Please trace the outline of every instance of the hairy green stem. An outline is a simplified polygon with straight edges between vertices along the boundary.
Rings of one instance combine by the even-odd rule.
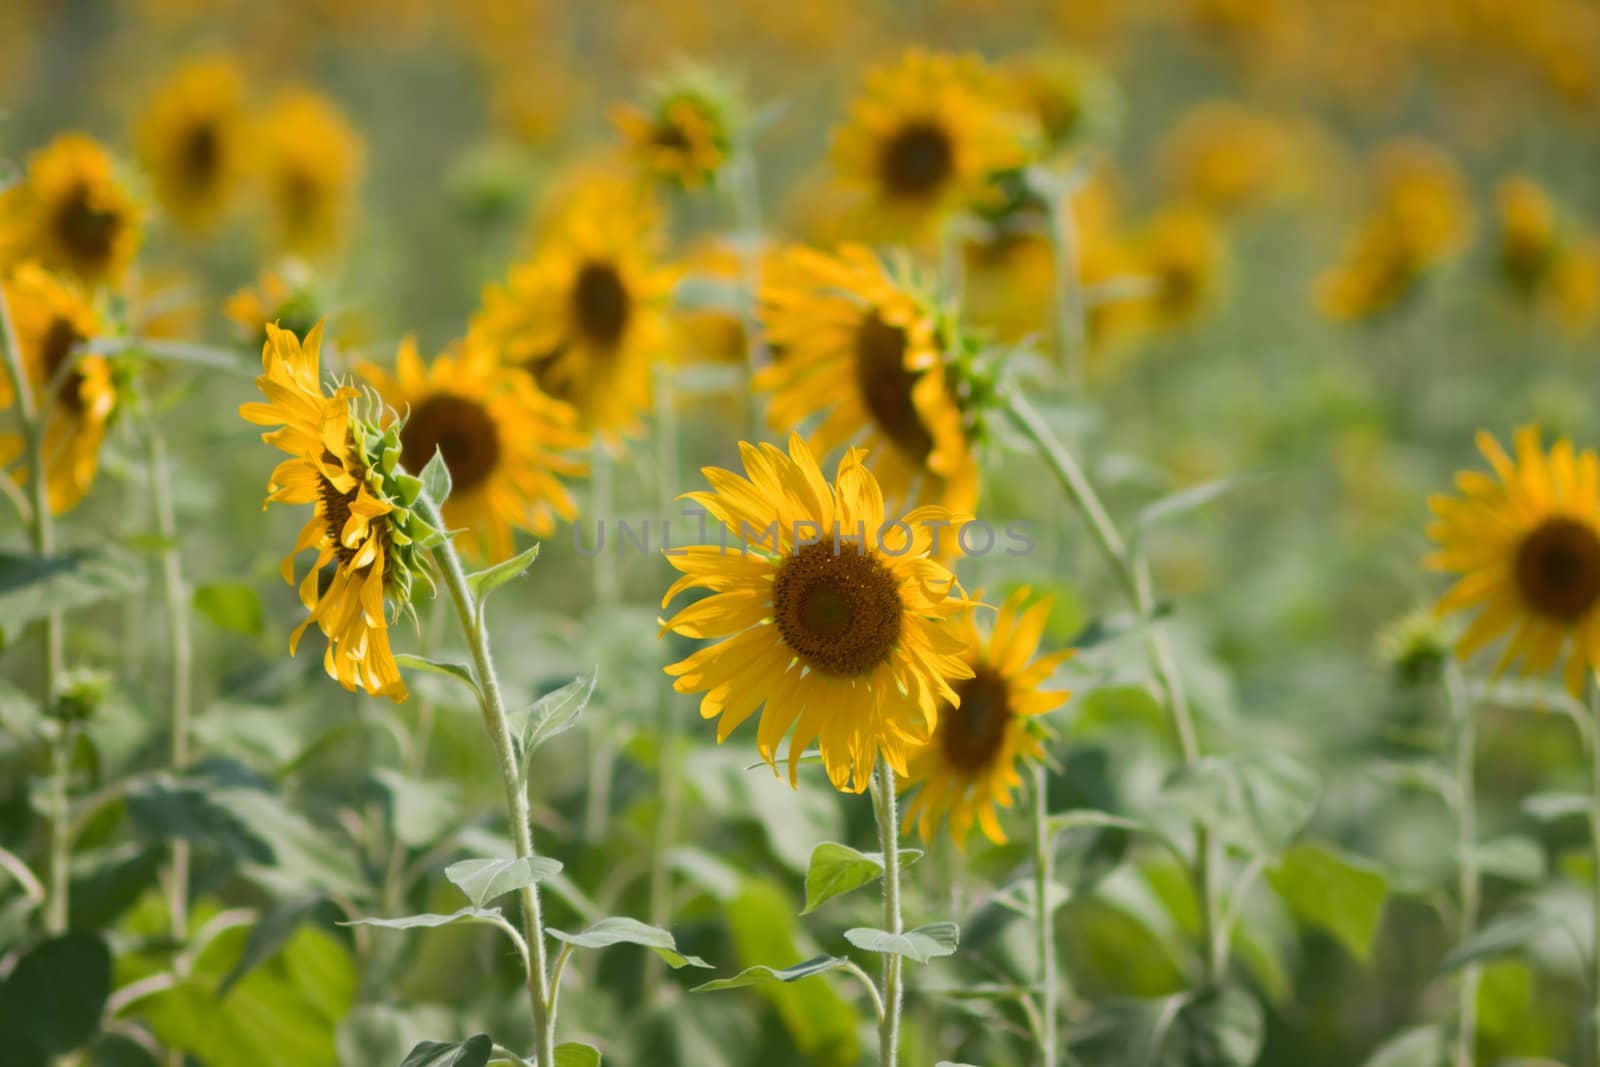
[[[1058,982],[1051,908],[1049,902],[1049,892],[1053,879],[1053,859],[1048,822],[1047,768],[1041,762],[1033,767],[1033,831],[1035,914],[1041,1007],[1040,1053],[1043,1067],[1056,1067],[1058,1056]]]
[[[529,801],[522,784],[504,699],[494,667],[487,628],[476,609],[476,602],[453,542],[447,539],[433,550],[470,651],[481,710],[487,732],[495,751],[506,797],[507,814],[518,859],[534,857]],[[539,890],[535,883],[520,889],[525,938],[529,952],[528,979],[535,1034],[535,1061],[539,1067],[554,1067],[554,1005],[551,993]],[[424,493],[416,503],[424,521],[438,529],[447,529],[437,503]]]
[[[1476,850],[1475,757],[1475,719],[1473,707],[1464,692],[1459,666],[1452,660],[1445,665],[1444,685],[1455,736],[1454,769],[1459,922],[1457,932],[1458,944],[1466,942],[1476,932],[1480,898],[1480,873]],[[1452,1067],[1471,1067],[1475,1060],[1476,1006],[1481,970],[1478,964],[1472,963],[1462,968],[1458,978],[1457,1025],[1451,1052]]]
[[[897,935],[903,931],[900,892],[899,834],[895,777],[886,760],[880,759],[876,768],[873,786],[874,813],[877,821],[884,867],[883,886],[885,929]],[[885,952],[883,961],[882,1004],[879,1021],[881,1067],[895,1067],[898,1051],[902,997],[902,956]]]
[[[1201,755],[1196,727],[1176,659],[1167,635],[1156,616],[1156,605],[1148,568],[1142,557],[1132,553],[1084,471],[1030,404],[1014,390],[1009,394],[1009,412],[1015,425],[1034,443],[1071,503],[1080,512],[1113,573],[1142,622],[1152,668],[1163,694],[1176,744],[1186,766],[1196,763]],[[1226,943],[1219,935],[1219,903],[1216,892],[1218,850],[1210,830],[1200,823],[1194,825],[1195,847],[1193,878],[1202,913],[1200,942],[1205,981],[1209,984],[1219,978],[1226,961]]]
[[[6,370],[11,383],[22,439],[31,474],[32,505],[28,532],[36,555],[44,560],[54,554],[54,531],[48,496],[48,480],[44,452],[49,394],[40,402],[29,380],[8,299],[0,285],[0,332],[4,339]],[[45,912],[46,929],[55,934],[66,931],[69,912],[69,887],[68,864],[70,853],[68,786],[71,731],[63,727],[51,754],[52,758],[49,895]],[[52,609],[43,620],[44,654],[42,658],[41,705],[46,715],[55,715],[59,684],[64,668],[64,644],[61,614]]]

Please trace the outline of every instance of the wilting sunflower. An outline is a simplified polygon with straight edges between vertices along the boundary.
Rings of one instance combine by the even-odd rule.
[[[282,91],[264,117],[259,134],[262,176],[270,208],[270,219],[276,244],[288,252],[307,255],[329,252],[341,242],[348,220],[352,192],[361,175],[363,156],[362,140],[334,104],[321,94],[304,88]]]
[[[805,748],[816,740],[835,789],[864,791],[879,758],[903,776],[911,750],[925,742],[937,725],[940,703],[960,703],[952,683],[971,676],[953,619],[972,605],[957,589],[953,574],[934,557],[935,539],[954,540],[963,517],[933,506],[916,509],[888,528],[882,494],[859,449],[845,454],[830,485],[810,450],[798,435],[791,435],[787,454],[770,444],[740,446],[746,474],[705,467],[712,491],[685,494],[712,514],[726,543],[670,550],[667,560],[683,574],[667,591],[662,607],[686,589],[703,588],[713,592],[664,621],[663,631],[719,641],[666,668],[679,692],[705,692],[700,714],[717,719],[719,742],[763,707],[757,734],[758,751],[774,768],[778,744],[792,730],[788,755],[792,781]]]
[[[178,70],[154,98],[137,131],[138,153],[162,208],[183,228],[199,233],[216,223],[240,182],[246,154],[247,136],[243,78],[231,58],[219,57],[194,62]]]
[[[1032,129],[1019,111],[1006,106],[1006,89],[978,58],[912,50],[896,65],[872,70],[846,124],[834,132],[832,155],[840,178],[859,194],[862,220],[899,236],[918,236],[951,211],[971,206],[989,194],[992,176],[1025,163]]]
[[[525,372],[500,363],[491,348],[469,341],[424,367],[413,340],[407,339],[399,349],[394,376],[367,362],[359,368],[392,408],[406,413],[399,430],[403,461],[418,471],[439,451],[451,475],[452,489],[442,512],[449,528],[466,530],[466,540],[479,556],[498,561],[513,554],[512,526],[548,535],[557,517],[571,521],[577,509],[558,476],[580,475],[586,467],[564,453],[587,446],[588,438],[575,428],[576,416],[569,406],[540,392]]]
[[[315,621],[328,638],[324,669],[347,689],[403,701],[408,694],[391,651],[388,636],[390,600],[398,607],[409,601],[409,582],[416,569],[415,553],[428,541],[419,519],[408,510],[405,485],[395,476],[400,447],[352,412],[358,390],[346,384],[327,394],[320,379],[321,323],[303,341],[269,323],[263,353],[264,372],[256,382],[270,402],[242,404],[239,414],[254,424],[280,427],[263,435],[263,440],[289,454],[270,477],[268,502],[314,505],[313,511],[281,567],[284,579],[294,584],[296,556],[314,549],[317,559],[299,584],[300,600],[311,613],[290,637],[291,656],[307,627]],[[408,491],[413,503],[418,485]]]
[[[49,269],[66,273],[87,284],[119,280],[136,253],[139,243],[140,212],[118,177],[111,157],[97,141],[80,133],[64,133],[30,158],[24,182],[0,195],[0,259],[11,264],[33,258]]]
[[[661,239],[658,216],[630,185],[601,182],[566,201],[566,212],[557,215],[540,252],[531,261],[513,268],[506,283],[486,289],[483,308],[473,321],[472,335],[498,352],[502,361],[529,371],[543,391],[575,407],[582,427],[611,437],[637,432],[639,414],[651,404],[651,361],[668,353],[667,311],[674,275],[656,264]]]
[[[692,191],[713,183],[731,156],[741,123],[737,94],[711,71],[691,66],[671,74],[652,87],[643,106],[620,105],[613,110],[612,120],[622,135],[629,155],[643,172],[658,180],[673,182]]]
[[[30,262],[17,267],[4,282],[5,298],[12,315],[23,364],[40,412],[45,412],[44,467],[50,512],[60,514],[76,506],[88,491],[97,473],[99,454],[117,398],[111,365],[103,356],[81,356],[67,368],[74,346],[99,336],[105,331],[97,313],[74,286]],[[0,462],[12,460],[22,452],[22,442],[15,434],[0,435]],[[15,399],[8,377],[0,374],[0,408],[9,407]],[[47,404],[41,393],[56,383]]]
[[[1028,589],[1015,592],[999,610],[989,642],[984,641],[972,612],[961,623],[967,645],[965,656],[974,676],[955,683],[960,706],[940,708],[938,726],[930,743],[911,755],[907,785],[919,787],[904,816],[907,829],[915,823],[925,841],[930,839],[939,820],[948,817],[951,833],[958,845],[963,844],[975,820],[997,845],[1007,841],[997,817],[997,807],[1011,807],[1013,792],[1022,782],[1016,767],[1019,760],[1039,760],[1043,755],[1042,729],[1034,719],[1068,701],[1071,693],[1038,689],[1072,653],[1072,649],[1033,658],[1053,602],[1045,597],[1025,609]]]
[[[757,375],[756,387],[772,392],[769,419],[774,428],[787,431],[823,412],[810,444],[820,454],[845,444],[861,444],[873,453],[877,476],[892,502],[933,501],[962,512],[974,509],[978,494],[978,467],[962,409],[950,384],[954,328],[930,298],[900,272],[893,275],[871,251],[859,245],[846,245],[834,256],[799,247],[780,255],[770,268],[761,295],[761,316],[770,342],[785,354]]]
[[[1502,634],[1511,635],[1497,666],[1496,674],[1520,660],[1525,673],[1546,673],[1566,655],[1563,671],[1567,689],[1576,697],[1582,694],[1585,679],[1600,663],[1600,460],[1593,449],[1576,452],[1569,440],[1558,439],[1546,455],[1536,427],[1524,427],[1515,434],[1515,459],[1488,433],[1479,433],[1478,444],[1496,476],[1479,471],[1460,472],[1455,480],[1460,496],[1435,496],[1429,503],[1435,517],[1428,532],[1438,549],[1426,559],[1429,568],[1462,575],[1437,606],[1440,612],[1482,609],[1457,645],[1460,656],[1468,657]]]

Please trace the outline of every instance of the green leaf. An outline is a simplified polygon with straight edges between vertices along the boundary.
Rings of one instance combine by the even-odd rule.
[[[1557,792],[1541,792],[1528,795],[1522,802],[1522,811],[1539,822],[1549,822],[1571,817],[1587,817],[1593,804],[1590,798],[1582,794]]]
[[[557,1046],[554,1052],[555,1067],[599,1067],[602,1061],[599,1050],[590,1045],[574,1042],[568,1042]]]
[[[1542,881],[1546,872],[1545,853],[1539,842],[1523,836],[1509,835],[1474,845],[1473,854],[1480,872],[1514,882],[1533,885]]]
[[[1254,996],[1239,987],[1225,986],[1193,998],[1179,1013],[1177,1043],[1183,1049],[1181,1058],[1171,1062],[1188,1067],[1250,1067],[1259,1055],[1264,1031],[1262,1009]]]
[[[485,1067],[493,1050],[493,1040],[486,1034],[480,1033],[462,1042],[450,1043],[427,1041],[417,1044],[401,1063],[399,1067]]]
[[[690,966],[708,968],[712,966],[698,957],[678,953],[674,937],[670,932],[627,917],[607,917],[596,922],[577,935],[547,927],[546,933],[554,939],[580,948],[601,949],[621,943],[640,945],[651,949],[674,969]]]
[[[559,873],[563,865],[557,860],[536,856],[511,859],[474,859],[458,861],[445,869],[446,878],[466,894],[474,907],[479,908],[505,894],[516,891]]]
[[[711,981],[694,988],[690,992],[711,992],[776,983],[791,983],[847,966],[850,961],[844,957],[821,955],[780,970],[761,964],[749,967],[733,977]]]
[[[1267,876],[1269,883],[1281,895],[1299,921],[1331,933],[1357,960],[1369,960],[1373,939],[1380,923],[1387,891],[1387,881],[1379,869],[1371,863],[1321,845],[1306,843],[1292,846]]]
[[[520,732],[525,776],[527,771],[526,756],[547,741],[572,727],[591,699],[597,680],[597,673],[592,671],[586,676],[579,676],[569,683],[539,698],[529,709]]]
[[[218,997],[225,996],[241,980],[257,967],[278,954],[295,934],[301,923],[311,916],[323,899],[320,894],[290,899],[274,906],[263,913],[257,922],[252,925],[249,936],[238,960],[222,980],[218,988]]]
[[[223,582],[198,586],[193,597],[195,610],[221,628],[250,636],[259,635],[263,629],[263,611],[259,595],[253,587],[242,583]]]
[[[1245,477],[1235,476],[1201,483],[1164,497],[1143,508],[1137,516],[1136,523],[1139,530],[1143,531],[1186,515],[1241,487],[1260,481],[1259,477]]]
[[[1441,1067],[1446,1061],[1446,1043],[1443,1031],[1438,1026],[1428,1025],[1409,1029],[1383,1042],[1364,1063],[1361,1067]]]
[[[452,480],[441,451],[436,447],[434,454],[428,461],[420,473],[420,479],[423,484],[424,490],[432,504],[441,511],[452,490]]]
[[[75,549],[47,558],[0,550],[0,647],[18,635],[28,623],[55,611],[66,612],[110,599],[127,596],[143,588],[146,569],[124,553],[103,549]]]
[[[884,872],[883,853],[865,853],[835,842],[824,842],[813,851],[805,880],[806,903],[801,915],[810,913],[823,903],[881,878]],[[900,851],[902,867],[910,865],[922,856],[921,850],[906,849]]]
[[[1511,909],[1460,944],[1445,957],[1440,967],[1440,974],[1447,974],[1471,963],[1511,953],[1526,947],[1556,923],[1556,918],[1547,911],[1532,904],[1526,904]]]
[[[480,604],[486,600],[489,593],[500,586],[523,576],[538,557],[540,546],[536,544],[523,552],[502,562],[467,576],[467,582]]]
[[[478,691],[476,681],[470,669],[462,664],[437,661],[419,655],[409,654],[396,654],[393,659],[399,667],[420,670],[455,678],[469,686],[476,695]]]
[[[389,795],[393,833],[406,847],[423,848],[439,840],[458,822],[461,806],[460,788],[453,783],[410,778],[393,769],[379,768],[373,772],[373,777]]]
[[[1163,791],[1163,802],[1210,828],[1218,838],[1253,854],[1278,855],[1307,824],[1316,806],[1320,786],[1316,774],[1297,761],[1283,754],[1210,757],[1174,773]]]
[[[104,941],[97,933],[73,932],[43,941],[21,957],[0,989],[0,1043],[6,1054],[17,1056],[17,1062],[31,1062],[27,1050],[35,1052],[40,1063],[85,1045],[98,1030],[103,1010],[111,989],[112,957]]]
[[[953,922],[935,922],[898,934],[879,929],[860,927],[847,930],[844,935],[847,941],[861,949],[882,954],[900,955],[924,964],[934,958],[954,955],[959,943],[959,926]]]
[[[460,923],[475,923],[499,926],[505,921],[503,913],[498,910],[467,906],[449,914],[425,913],[393,918],[363,917],[340,923],[348,926],[363,925],[394,929],[432,928]]]

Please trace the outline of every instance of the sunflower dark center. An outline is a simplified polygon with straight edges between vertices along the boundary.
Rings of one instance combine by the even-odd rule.
[[[97,207],[93,202],[90,187],[81,184],[63,200],[56,218],[58,238],[76,257],[91,261],[103,261],[111,256],[120,221],[117,213]]]
[[[572,310],[579,328],[586,338],[602,346],[611,346],[620,341],[628,325],[631,309],[631,297],[615,266],[605,262],[595,261],[587,264],[579,271],[572,292]]]
[[[360,480],[346,492],[342,492],[324,475],[319,475],[319,491],[328,534],[335,548],[337,559],[340,566],[348,565],[355,557],[360,547],[347,547],[342,540],[343,530],[351,515],[350,507],[360,493]],[[338,459],[326,452],[323,460],[337,465]]]
[[[655,124],[651,131],[650,140],[653,145],[681,152],[687,152],[693,147],[685,130],[676,121],[664,120]]]
[[[785,644],[811,669],[833,676],[850,677],[864,675],[886,659],[900,638],[903,608],[895,577],[874,554],[858,554],[853,546],[842,544],[836,556],[831,539],[807,546],[782,561],[773,584],[774,621]]]
[[[40,343],[45,382],[54,381],[70,358],[75,345],[86,340],[69,320],[55,317],[51,322]],[[75,413],[81,412],[83,408],[81,390],[84,379],[81,373],[75,370],[66,374],[59,387],[56,398],[58,403]]]
[[[918,376],[905,367],[907,340],[904,329],[884,322],[875,311],[861,323],[856,336],[856,371],[858,387],[865,406],[886,436],[915,463],[923,466],[933,449],[933,440],[920,418],[913,402],[912,391]]]
[[[324,200],[320,184],[312,175],[301,169],[291,169],[280,176],[279,187],[284,217],[295,227],[306,227],[312,225],[316,219]]]
[[[1517,550],[1515,561],[1516,582],[1526,601],[1539,613],[1564,622],[1573,622],[1585,615],[1600,599],[1600,538],[1589,524],[1570,518],[1554,517],[1545,520],[1523,539]]]
[[[988,667],[978,666],[974,677],[957,682],[954,686],[960,699],[959,707],[942,707],[938,739],[947,761],[962,772],[976,773],[990,766],[1003,747],[1011,713],[1006,681]]]
[[[428,461],[437,449],[443,458],[456,491],[467,491],[483,483],[495,471],[500,459],[501,447],[499,437],[488,410],[477,401],[449,394],[434,394],[415,406],[401,432],[402,454],[418,467]]]
[[[926,196],[936,191],[953,174],[955,159],[954,146],[945,128],[931,121],[918,121],[907,124],[884,143],[880,159],[880,177],[885,186],[893,193],[909,197]]]
[[[195,122],[184,135],[181,150],[181,165],[186,181],[193,187],[202,188],[214,181],[221,157],[221,144],[217,127],[209,121]]]

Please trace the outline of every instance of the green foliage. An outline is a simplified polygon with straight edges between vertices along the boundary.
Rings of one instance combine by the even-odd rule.
[[[924,964],[933,958],[954,955],[959,943],[959,926],[952,922],[934,922],[900,933],[871,928],[858,927],[845,931],[844,937],[853,945],[870,952],[903,956]]]
[[[883,854],[861,852],[836,842],[825,842],[817,846],[812,855],[805,879],[806,904],[801,914],[809,914],[824,902],[881,879],[884,871]],[[922,851],[914,849],[900,850],[900,862],[903,869],[922,857]]]
[[[196,588],[193,598],[195,610],[221,628],[250,636],[257,636],[263,632],[264,616],[259,595],[254,587],[243,583],[224,582],[202,585]]]
[[[1381,920],[1388,884],[1382,872],[1374,864],[1319,844],[1301,843],[1290,847],[1266,876],[1274,889],[1280,894],[1300,921],[1331,933],[1355,957],[1364,961],[1370,957],[1372,942]]]
[[[674,969],[690,966],[708,968],[712,966],[700,957],[678,953],[675,940],[670,932],[626,917],[607,917],[592,924],[580,933],[572,934],[553,928],[546,929],[547,936],[578,948],[601,949],[618,944],[633,944],[647,947]]]

